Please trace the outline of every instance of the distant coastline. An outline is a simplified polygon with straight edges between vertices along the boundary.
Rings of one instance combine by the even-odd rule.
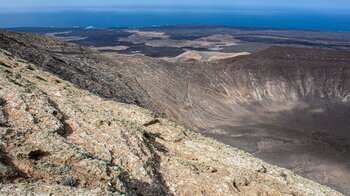
[[[315,11],[309,12],[305,11],[271,10],[231,10],[227,9],[221,10],[205,10],[195,12],[191,12],[186,10],[171,10],[149,11],[147,9],[120,11],[106,10],[108,11],[78,10],[40,11],[14,12],[0,12],[0,28],[25,27],[85,27],[92,26],[98,28],[129,27],[133,27],[137,28],[144,27],[178,25],[222,25],[238,27],[267,28],[288,29],[313,30],[345,32],[350,32],[350,14],[343,12]]]

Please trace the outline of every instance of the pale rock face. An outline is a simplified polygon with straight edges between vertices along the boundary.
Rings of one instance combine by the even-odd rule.
[[[294,174],[288,170],[276,167],[255,158],[248,154],[183,128],[165,119],[154,120],[154,114],[148,110],[135,106],[104,99],[78,88],[72,84],[59,78],[5,52],[0,50],[0,121],[0,175],[0,195],[39,194],[100,195],[128,194],[161,195],[270,195],[342,195],[337,192]]]

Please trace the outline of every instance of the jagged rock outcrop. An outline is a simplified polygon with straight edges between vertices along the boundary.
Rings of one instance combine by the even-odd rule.
[[[123,194],[134,195],[138,194],[149,195],[233,195],[342,195],[337,192],[311,181],[295,175],[291,171],[273,166],[253,157],[248,154],[183,128],[165,119],[155,118],[153,113],[137,106],[124,104],[104,99],[78,88],[74,85],[40,69],[35,65],[22,60],[5,51],[0,51],[0,142],[0,183],[0,194],[8,195],[29,194],[59,194],[108,195]]]

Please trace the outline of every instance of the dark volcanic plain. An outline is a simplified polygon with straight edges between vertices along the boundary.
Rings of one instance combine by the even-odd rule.
[[[16,31],[37,33],[53,35],[62,39],[84,46],[103,47],[126,46],[127,48],[123,50],[108,49],[108,52],[127,54],[132,54],[137,53],[152,57],[175,57],[187,50],[206,51],[211,51],[213,50],[223,52],[256,52],[274,45],[282,46],[346,50],[350,50],[350,33],[343,32],[309,31],[293,29],[273,29],[223,26],[195,25],[186,25],[184,26],[171,26],[140,28],[119,28],[97,29],[73,28],[17,28],[11,29]],[[208,43],[193,43],[193,41],[202,41],[209,36]],[[213,49],[212,45],[219,46]],[[226,37],[216,35],[225,35]],[[226,39],[232,37],[234,39]],[[187,42],[192,41],[192,44]]]
[[[247,151],[271,163],[288,168],[303,176],[334,188],[346,194],[350,194],[350,54],[350,34],[312,31],[258,29],[200,26],[187,26],[183,27],[167,27],[136,29],[18,29],[16,30],[46,33],[82,45],[80,46],[47,36],[6,31],[0,31],[0,47],[49,71],[83,88],[108,98],[128,103],[135,103],[153,110],[162,115],[225,143]],[[175,57],[187,50],[196,51],[214,51],[226,53],[248,52],[253,54],[218,60],[206,61],[187,60],[175,62],[153,57]],[[124,55],[119,53],[133,54],[137,53],[143,55]]]

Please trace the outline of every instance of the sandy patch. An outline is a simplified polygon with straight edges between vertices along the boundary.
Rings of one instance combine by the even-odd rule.
[[[176,57],[172,58],[170,58],[166,57],[161,59],[172,62],[179,62],[189,60],[191,59],[199,61],[210,61],[223,59],[230,58],[243,55],[247,55],[251,54],[247,52],[231,53],[227,53],[210,51],[199,51],[189,50]]]
[[[130,47],[121,45],[119,46],[110,46],[98,47],[94,47],[94,49],[99,50],[107,50],[122,51],[127,49]]]
[[[162,32],[152,31],[148,31],[132,30],[126,30],[126,32],[132,33],[134,34],[128,37],[136,37],[140,36],[146,38],[156,38],[154,37],[163,38],[167,38],[170,36],[165,34],[167,33]]]
[[[187,47],[196,48],[205,48],[211,50],[219,50],[224,48],[222,47],[232,46],[237,45],[238,40],[236,40],[233,36],[224,34],[219,34],[201,38],[194,40],[187,40],[185,39],[181,40],[177,40],[171,39],[169,35],[167,35],[163,32],[157,32],[134,30],[128,30],[126,31],[133,34],[125,38],[120,38],[119,41],[124,41],[131,42],[135,44],[144,44],[148,46],[155,47],[172,47],[183,48]]]
[[[67,34],[72,32],[70,31],[63,31],[65,32],[60,32],[46,33],[46,35],[47,35],[58,38],[59,39],[66,41],[77,41],[86,39],[88,37],[74,36],[59,36],[62,35]]]

